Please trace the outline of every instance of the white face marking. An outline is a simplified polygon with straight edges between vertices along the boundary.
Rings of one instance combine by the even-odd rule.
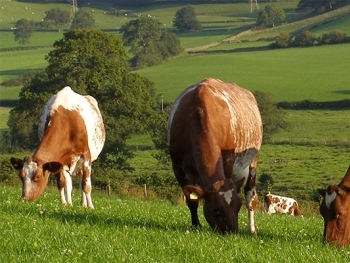
[[[232,195],[233,190],[229,190],[225,192],[219,192],[219,195],[223,196],[225,200],[228,204],[229,206],[230,204],[231,203],[233,194]]]
[[[23,182],[23,194],[24,192],[26,196],[28,193],[38,191],[38,185],[32,182],[33,177],[35,172],[37,168],[37,163],[33,162],[32,161],[29,165],[27,162],[24,162],[23,169],[23,177],[24,175]]]
[[[329,208],[330,208],[331,203],[334,201],[337,195],[336,192],[334,192],[330,195],[327,193],[326,192],[325,199],[325,203],[328,209]]]
[[[33,162],[32,161],[29,165],[27,162],[24,162],[23,169],[23,174],[27,181],[28,179],[30,180],[32,179],[35,171],[36,171],[37,167],[37,163]]]

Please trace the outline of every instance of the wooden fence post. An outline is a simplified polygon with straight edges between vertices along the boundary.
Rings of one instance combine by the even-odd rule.
[[[147,186],[148,185],[144,184],[144,195],[146,199],[147,197]]]

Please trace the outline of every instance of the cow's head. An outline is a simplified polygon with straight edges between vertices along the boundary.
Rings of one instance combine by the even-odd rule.
[[[31,201],[37,199],[41,195],[45,188],[47,184],[50,173],[55,173],[59,172],[62,168],[62,164],[58,162],[50,162],[42,164],[33,161],[31,157],[25,157],[24,160],[12,157],[10,160],[14,168],[19,171],[19,176],[22,182],[22,196],[23,200]]]
[[[345,246],[350,244],[350,188],[345,186],[340,186],[332,185],[325,189],[318,189],[318,192],[323,196],[323,200],[320,207],[320,212],[324,220],[324,232],[323,234],[324,242],[329,243],[333,243],[341,246]]]
[[[238,214],[242,205],[242,199],[237,195],[237,189],[243,184],[244,178],[235,183],[231,179],[221,180],[217,181],[210,190],[203,190],[202,188],[190,185],[186,186],[182,189],[188,201],[192,200],[199,201],[195,199],[204,198],[204,215],[207,221],[212,229],[219,232],[223,234],[232,232],[237,234],[238,230]]]

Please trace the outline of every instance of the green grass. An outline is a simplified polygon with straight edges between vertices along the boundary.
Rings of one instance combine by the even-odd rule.
[[[296,196],[303,192],[303,197],[310,195],[318,188],[327,186],[330,184],[338,184],[344,176],[349,166],[349,159],[350,153],[349,146],[319,146],[297,145],[292,144],[288,145],[284,144],[283,145],[265,144],[261,148],[258,166],[258,172],[259,176],[263,172],[269,174],[273,177],[275,182],[272,191],[276,191],[290,194],[288,195]]]
[[[57,191],[48,189],[37,202],[31,203],[19,202],[20,189],[0,185],[1,196],[0,203],[0,229],[2,236],[0,260],[4,262],[162,262],[218,262],[251,262],[347,262],[350,255],[350,248],[339,249],[321,245],[323,220],[318,214],[299,217],[276,215],[269,216],[257,210],[256,217],[259,232],[256,236],[249,235],[246,229],[247,215],[244,207],[239,214],[240,234],[221,236],[213,233],[204,219],[200,206],[199,216],[204,228],[200,231],[194,231],[189,228],[190,220],[188,209],[184,204],[172,204],[162,201],[145,201],[126,199],[121,199],[116,196],[107,196],[93,191],[95,210],[82,209],[77,203],[78,191],[74,192],[74,207],[65,207],[59,204]]]
[[[52,48],[42,48],[37,50],[31,50],[13,51],[1,52],[1,64],[0,79],[0,83],[6,80],[10,79],[15,78],[24,74],[31,70],[42,70],[48,65],[46,59],[45,61],[45,56],[49,53]]]
[[[146,77],[155,83],[155,87],[159,92],[163,92],[165,101],[171,102],[187,87],[205,78],[212,77],[221,79],[230,82],[234,82],[243,87],[253,91],[257,90],[270,93],[276,101],[298,101],[308,99],[316,101],[337,100],[349,98],[349,79],[345,77],[348,73],[348,57],[350,57],[350,44],[337,45],[306,48],[283,49],[268,51],[260,51],[224,54],[188,56],[178,58],[150,68],[141,69],[136,72]]]
[[[286,110],[287,114],[285,120],[292,124],[292,130],[278,133],[273,136],[273,140],[276,142],[299,143],[319,144],[328,145],[337,144],[350,145],[350,110],[299,110],[301,111]]]
[[[325,34],[323,33],[328,33],[335,30],[339,30],[344,33],[348,35],[346,36],[350,36],[350,26],[349,28],[350,22],[350,14],[346,16],[321,25],[310,30],[313,34],[320,35]]]
[[[22,87],[2,87],[4,88],[0,88],[0,99],[9,100],[13,100],[18,99],[18,96]]]
[[[31,3],[16,1],[12,1],[0,0],[0,15],[1,19],[0,24],[0,28],[5,29],[9,29],[14,27],[16,22],[21,19],[34,20],[35,22],[39,22],[45,17],[44,12],[52,8],[58,8],[69,11],[71,10],[71,6],[66,3],[47,3],[43,4]]]
[[[39,32],[35,31],[29,41],[31,42],[26,46],[29,47],[33,47],[38,48],[37,51],[39,54],[41,48],[52,48],[53,45],[56,40],[59,40],[63,38],[63,32]],[[23,46],[14,40],[14,36],[13,32],[1,32],[1,44],[0,48],[22,48]]]

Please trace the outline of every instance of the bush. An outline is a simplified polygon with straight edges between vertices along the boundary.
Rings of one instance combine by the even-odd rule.
[[[295,46],[312,46],[316,40],[316,38],[311,32],[306,30],[299,35],[295,36],[294,40],[293,42]]]
[[[12,185],[19,185],[20,181],[19,177],[18,179],[18,174],[12,166],[10,162],[9,157],[4,157],[2,156],[0,160],[0,171],[1,169],[0,178],[0,182]]]
[[[292,39],[292,35],[289,33],[281,33],[276,37],[276,41],[271,45],[280,48],[284,48],[292,46],[291,45]]]
[[[321,38],[320,37],[318,41],[320,45],[324,44],[333,44],[346,43],[347,39],[346,34],[338,30],[337,30],[327,33],[323,34]]]

